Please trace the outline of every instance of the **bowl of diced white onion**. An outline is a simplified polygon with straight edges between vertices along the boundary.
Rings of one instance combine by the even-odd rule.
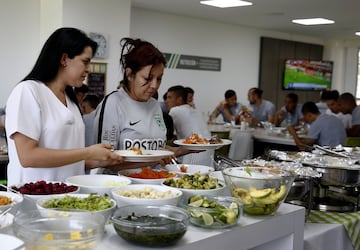
[[[115,188],[111,191],[113,197],[116,202],[118,207],[122,207],[128,205],[177,205],[182,195],[182,191],[169,188],[169,187],[159,185],[151,184],[132,184],[126,186]]]
[[[67,178],[65,182],[72,185],[78,186],[80,189],[79,193],[83,193],[87,194],[94,193],[101,195],[107,194],[107,195],[111,196],[111,190],[116,187],[120,187],[128,185],[132,182],[130,179],[124,176],[111,175],[103,174],[97,174],[95,175],[80,175],[74,176]]]

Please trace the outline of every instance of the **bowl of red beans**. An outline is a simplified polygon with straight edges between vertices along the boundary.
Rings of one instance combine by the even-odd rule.
[[[17,192],[23,195],[24,199],[23,206],[22,204],[22,209],[32,210],[36,209],[36,202],[38,199],[50,196],[56,196],[64,194],[76,193],[79,192],[79,187],[72,185],[67,184],[63,182],[56,182],[54,181],[48,182],[44,180],[40,180],[40,181],[24,183],[13,185],[11,187],[12,190]]]

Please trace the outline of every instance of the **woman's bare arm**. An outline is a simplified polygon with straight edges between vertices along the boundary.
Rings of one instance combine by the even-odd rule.
[[[122,162],[123,158],[115,153],[111,152],[111,145],[101,144],[96,144],[89,147],[82,148],[76,149],[52,149],[44,148],[40,147],[37,141],[30,138],[20,133],[16,133],[11,136],[15,143],[20,163],[24,167],[36,167],[40,168],[45,167],[57,167],[65,165],[84,160],[112,161],[117,162]]]

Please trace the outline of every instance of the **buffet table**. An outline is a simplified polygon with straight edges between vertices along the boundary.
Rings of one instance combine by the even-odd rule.
[[[305,208],[289,204],[282,204],[277,213],[273,216],[268,216],[254,217],[244,216],[238,226],[224,230],[208,230],[196,227],[189,226],[188,230],[182,239],[175,245],[166,249],[222,249],[230,250],[233,249],[243,250],[247,249],[258,250],[264,249],[269,250],[302,250],[304,242],[304,224]],[[147,249],[143,247],[136,246],[121,239],[116,233],[112,225],[106,225],[106,234],[103,240],[97,248],[98,250],[107,249],[105,250],[132,249]],[[146,248],[148,249],[157,249],[155,248]]]

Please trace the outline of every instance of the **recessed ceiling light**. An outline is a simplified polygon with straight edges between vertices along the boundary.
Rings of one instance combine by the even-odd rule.
[[[206,1],[200,1],[201,4],[208,5],[221,8],[235,7],[244,6],[248,6],[253,4],[250,2],[238,0],[208,0]]]
[[[360,32],[355,32],[355,35],[360,36]]]
[[[291,21],[294,23],[305,25],[318,25],[327,24],[331,24],[335,23],[335,21],[323,18],[311,18],[307,19],[295,19]]]

